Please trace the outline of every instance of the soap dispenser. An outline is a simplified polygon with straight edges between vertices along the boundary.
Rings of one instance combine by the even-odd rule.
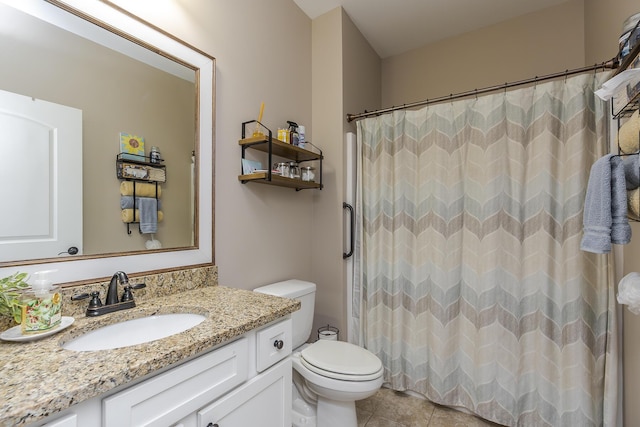
[[[21,298],[22,311],[21,314],[21,330],[24,335],[43,333],[57,326],[61,323],[61,299],[58,286],[53,285],[48,276],[49,271],[41,271],[34,273],[34,280],[30,288],[25,289],[22,293]]]

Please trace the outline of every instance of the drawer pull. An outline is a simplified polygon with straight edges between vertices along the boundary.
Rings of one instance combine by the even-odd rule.
[[[283,349],[284,343],[282,340],[275,340],[274,343],[274,347],[275,347],[279,350]]]
[[[205,427],[219,427],[217,423],[216,424],[210,423]]]

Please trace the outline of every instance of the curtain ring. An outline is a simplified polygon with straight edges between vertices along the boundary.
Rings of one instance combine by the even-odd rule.
[[[478,90],[476,87],[475,92],[475,99],[478,100]]]
[[[566,69],[565,71],[565,75],[564,82],[566,83],[568,76],[568,71],[570,70]]]

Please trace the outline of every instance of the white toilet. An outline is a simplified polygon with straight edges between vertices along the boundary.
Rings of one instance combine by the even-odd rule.
[[[293,378],[294,378],[292,419],[294,427],[330,427],[337,426],[346,427],[357,426],[355,401],[372,396],[382,385],[383,368],[381,362],[377,356],[365,349],[346,342],[327,340],[319,340],[312,344],[305,344],[311,333],[314,310],[316,284],[294,279],[256,288],[257,292],[295,299],[301,301],[301,308],[292,314],[293,332]]]

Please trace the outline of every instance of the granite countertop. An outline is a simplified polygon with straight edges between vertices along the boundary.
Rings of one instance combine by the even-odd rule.
[[[193,356],[245,333],[298,310],[301,305],[298,301],[237,289],[220,286],[211,286],[138,303],[136,308],[92,318],[80,317],[68,328],[57,334],[35,341],[17,343],[0,341],[0,426],[18,426],[37,421],[77,403],[105,393],[116,387]],[[151,315],[178,312],[188,312],[206,315],[206,320],[192,329],[160,340],[118,349],[89,352],[79,352],[62,349],[61,344],[87,331],[120,321]]]

